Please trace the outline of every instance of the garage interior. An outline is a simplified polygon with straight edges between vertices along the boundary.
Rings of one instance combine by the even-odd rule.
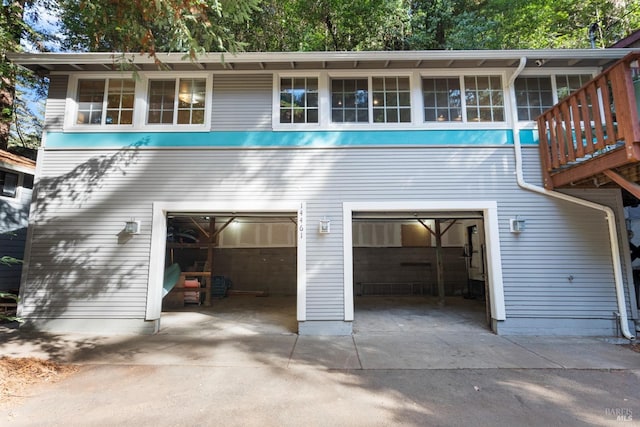
[[[405,213],[363,212],[353,212],[354,332],[368,332],[415,329],[423,331],[427,328],[457,324],[488,329],[490,320],[485,279],[486,263],[483,212],[409,212]]]
[[[485,288],[486,265],[483,212],[415,212],[409,213],[353,212],[354,332],[370,332],[391,330],[399,325],[412,326],[424,331],[442,324],[458,324],[488,329],[488,300]],[[228,328],[241,327],[256,331],[284,333],[296,333],[297,255],[296,214],[224,213],[168,213],[165,267],[179,266],[179,280],[163,300],[163,318],[169,313],[196,312],[205,316],[201,322],[215,322]]]
[[[220,320],[222,316],[238,325],[247,320],[260,318],[261,323],[273,322],[275,327],[287,332],[297,332],[296,311],[297,272],[296,222],[298,215],[294,212],[290,214],[232,213],[168,213],[167,218],[167,236],[165,262],[166,272],[172,266],[179,266],[179,277],[176,284],[163,299],[163,316],[170,312],[198,312]]]

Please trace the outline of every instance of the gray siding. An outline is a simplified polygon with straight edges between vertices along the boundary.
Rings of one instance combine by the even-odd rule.
[[[26,234],[26,227],[9,233],[4,233],[0,234],[0,257],[5,256],[9,256],[21,260],[23,259]],[[4,265],[0,265],[0,291],[6,291],[10,290],[15,291],[19,289],[22,267],[21,263],[8,266]]]
[[[270,130],[272,123],[272,84],[273,78],[271,74],[255,74],[250,75],[214,75],[213,86],[212,121],[212,130],[236,131],[257,130]]]
[[[50,77],[50,81],[48,93],[48,98],[46,103],[45,120],[45,130],[50,132],[55,131],[62,131],[64,123],[66,97],[67,93],[68,76],[54,75]]]
[[[307,320],[343,320],[342,201],[409,200],[497,200],[507,316],[514,318],[610,318],[616,306],[610,254],[603,214],[519,189],[515,181],[513,147],[435,147],[427,148],[395,148],[243,150],[178,150],[80,151],[46,151],[39,190],[31,259],[23,314],[36,318],[143,318],[145,310],[152,202],[169,200],[198,202],[219,200],[306,201],[308,229],[312,230],[323,216],[331,219],[332,234],[307,233]],[[538,150],[525,148],[526,177],[539,182]],[[127,240],[118,234],[131,216],[142,221],[142,233]],[[509,232],[509,219],[518,214],[526,219],[527,230],[518,236]],[[614,202],[616,190],[594,190],[588,194]]]
[[[24,256],[24,252],[32,190],[20,187],[17,198],[0,197],[0,257],[5,256],[9,256],[22,260]],[[21,264],[8,266],[0,265],[0,290],[15,290],[19,289],[22,268]]]

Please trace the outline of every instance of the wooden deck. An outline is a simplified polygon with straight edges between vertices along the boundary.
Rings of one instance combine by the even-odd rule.
[[[638,112],[640,99],[640,51],[628,55],[537,118],[544,184],[547,189],[575,187],[594,187],[618,185],[640,198],[640,148],[640,124]]]

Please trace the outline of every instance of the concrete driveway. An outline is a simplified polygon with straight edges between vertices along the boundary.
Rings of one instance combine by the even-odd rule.
[[[297,336],[281,324],[256,323],[256,314],[232,319],[196,312],[166,314],[161,332],[153,336],[121,336],[107,337],[29,333],[8,329],[0,330],[0,355],[45,357],[81,365],[80,371],[62,382],[40,386],[19,404],[0,412],[0,423],[19,426],[67,425],[206,426],[280,426],[489,425],[493,426],[584,425],[640,425],[640,354],[604,339],[572,337],[501,337],[481,328],[461,327],[453,331],[449,325],[417,333],[415,329],[406,330],[401,317],[394,331],[381,331],[371,326],[359,328],[352,336],[336,337]]]

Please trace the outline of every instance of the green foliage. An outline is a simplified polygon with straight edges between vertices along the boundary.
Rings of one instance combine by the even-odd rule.
[[[589,27],[594,23],[598,24],[599,32],[596,38],[596,46],[603,48],[614,43],[640,27],[640,0],[585,0],[581,2],[570,0],[487,0],[482,7],[470,12],[464,12],[451,31],[452,36],[447,40],[447,48],[459,49],[468,48],[471,40],[479,41],[473,48],[500,49],[584,48],[590,48],[590,41],[588,35]]]
[[[60,10],[65,35],[64,46],[69,49],[76,50],[139,52],[155,56],[157,52],[183,52],[192,58],[207,51],[232,52],[242,49],[242,45],[235,39],[229,27],[246,22],[253,11],[257,9],[260,0],[160,0],[140,2],[133,2],[102,0],[60,0]]]
[[[352,2],[341,0],[263,0],[260,9],[253,12],[248,21],[232,26],[232,33],[251,51],[313,51],[338,50],[507,49],[552,48],[589,48],[588,28],[594,23],[598,23],[597,47],[605,47],[624,37],[640,27],[640,0],[586,0],[582,2],[566,0],[371,0]]]
[[[11,266],[16,264],[20,264],[24,261],[8,256],[3,256],[1,257],[0,258],[0,265],[9,266]]]
[[[16,321],[22,323],[25,321],[22,318],[14,316],[7,315],[3,313],[0,313],[0,321],[11,321],[9,322]],[[16,301],[14,302],[18,303],[19,301],[19,297],[14,294],[0,291],[0,299]]]

